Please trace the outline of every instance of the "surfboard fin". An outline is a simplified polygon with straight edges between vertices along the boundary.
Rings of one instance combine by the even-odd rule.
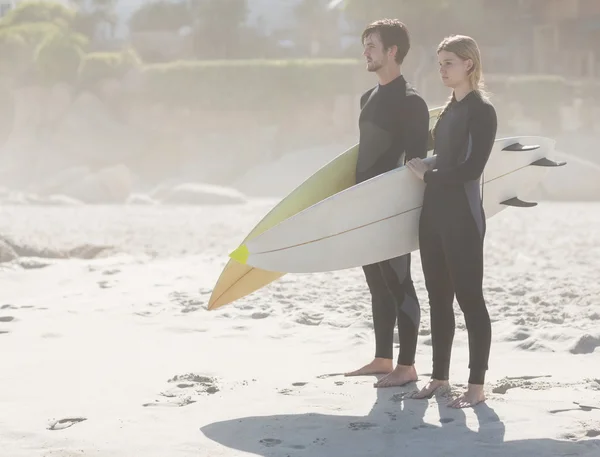
[[[524,145],[518,142],[510,145],[502,149],[504,151],[528,151],[535,150],[540,148],[540,145]]]
[[[249,256],[249,251],[245,244],[244,244],[235,249],[231,254],[230,252],[229,257],[241,264],[246,264]]]
[[[522,207],[533,207],[537,205],[537,202],[526,202],[521,200],[517,197],[513,197],[515,198],[508,199],[500,203],[507,206]]]
[[[547,158],[542,158],[530,164],[534,166],[554,167],[558,167],[566,165],[567,162],[562,161],[558,162],[551,160]]]

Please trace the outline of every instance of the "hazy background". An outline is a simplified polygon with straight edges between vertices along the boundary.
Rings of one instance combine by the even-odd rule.
[[[201,203],[238,202],[254,196],[282,197],[323,164],[357,141],[358,99],[377,79],[365,70],[359,34],[368,23],[382,17],[396,17],[408,24],[413,44],[402,71],[433,107],[444,103],[449,94],[437,74],[436,47],[446,35],[457,33],[473,35],[481,47],[486,80],[499,114],[499,136],[539,134],[557,138],[559,151],[568,155],[569,166],[560,172],[560,182],[546,183],[539,197],[573,200],[600,199],[600,0],[225,0],[100,0],[28,1],[0,0],[0,193],[4,203]]]

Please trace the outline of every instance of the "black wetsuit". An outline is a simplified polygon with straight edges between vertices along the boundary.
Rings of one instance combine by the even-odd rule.
[[[483,272],[483,244],[486,228],[486,223],[481,194],[481,177],[493,146],[497,129],[497,120],[495,108],[480,96],[478,92],[472,91],[459,102],[453,98],[447,110],[443,113],[434,130],[436,163],[434,169],[425,173],[424,179],[426,186],[420,219],[419,238],[423,271],[430,303],[432,345],[433,349],[433,379],[448,380],[452,345],[455,327],[453,304],[455,294],[460,307],[464,314],[468,332],[470,363],[469,384],[483,384],[488,364],[491,340],[491,325],[482,290]]]
[[[386,85],[378,85],[361,96],[361,113],[359,119],[360,138],[356,174],[357,182],[361,182],[391,170],[416,157],[426,157],[429,128],[429,117],[427,105],[418,93],[405,80],[402,75]],[[410,365],[414,363],[420,319],[420,307],[410,273],[410,254],[363,267],[372,298],[372,308],[376,346],[375,357],[393,359],[393,335],[397,320],[399,333],[400,347],[398,363],[402,365]],[[396,236],[404,236],[401,232]]]

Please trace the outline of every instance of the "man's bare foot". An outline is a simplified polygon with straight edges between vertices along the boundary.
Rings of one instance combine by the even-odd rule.
[[[421,399],[430,398],[436,393],[440,393],[449,389],[449,381],[445,380],[441,380],[431,379],[421,390],[412,394],[409,398],[417,399]]]
[[[360,376],[380,374],[390,374],[393,370],[393,363],[392,359],[379,358],[375,358],[372,362],[355,371],[351,372],[345,373],[345,376]]]
[[[483,385],[469,384],[466,392],[451,402],[446,406],[458,409],[463,408],[472,407],[486,400]]]
[[[395,369],[390,373],[386,376],[374,384],[374,387],[382,388],[389,387],[398,386],[402,386],[408,383],[416,381],[418,378],[416,370],[414,366],[397,365]]]

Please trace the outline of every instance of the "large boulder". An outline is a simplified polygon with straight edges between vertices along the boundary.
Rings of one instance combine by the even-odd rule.
[[[131,173],[128,168],[123,165],[117,165],[102,169],[94,173],[90,173],[70,182],[55,193],[60,193],[72,197],[85,203],[97,204],[120,203],[124,203],[130,195],[133,189],[133,178]]]

